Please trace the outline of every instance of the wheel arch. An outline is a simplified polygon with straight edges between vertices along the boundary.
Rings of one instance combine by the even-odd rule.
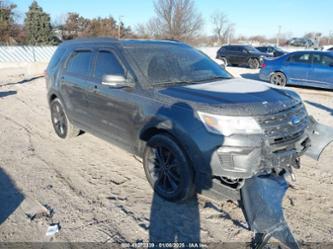
[[[163,134],[172,138],[177,144],[186,154],[187,157],[191,160],[189,156],[188,157],[188,152],[185,147],[182,143],[177,137],[177,133],[176,135],[172,130],[165,127],[161,128],[160,128],[156,126],[152,126],[145,129],[141,132],[139,137],[144,143],[145,144],[154,136],[159,134],[163,135]],[[143,153],[143,149],[145,148],[142,148],[142,155]]]
[[[48,100],[50,104],[54,99],[58,98],[58,95],[54,93],[51,93]]]
[[[200,192],[204,189],[211,187],[211,169],[206,170],[203,166],[204,162],[203,158],[199,155],[200,153],[193,140],[189,136],[189,135],[179,130],[173,129],[169,129],[166,127],[159,127],[155,125],[142,130],[139,137],[140,138],[139,155],[142,157],[146,143],[151,138],[156,135],[160,134],[164,134],[172,138],[175,142],[182,150],[189,161],[189,163],[193,170],[194,174],[194,183],[198,192]],[[197,155],[194,158],[193,155]]]

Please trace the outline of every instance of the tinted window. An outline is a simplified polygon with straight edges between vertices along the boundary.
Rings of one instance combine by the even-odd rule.
[[[314,54],[312,55],[313,59],[312,60],[313,64],[321,64],[322,56],[319,54]]]
[[[97,57],[95,73],[95,77],[100,78],[104,75],[110,74],[115,75],[124,75],[124,71],[114,54],[108,51],[102,51],[100,52],[99,52]]]
[[[274,51],[274,49],[272,47],[268,47],[267,50],[268,53],[273,53]]]
[[[239,47],[235,46],[231,46],[227,47],[228,49],[228,51],[241,51]]]
[[[240,52],[243,50],[243,47],[235,46],[233,49],[233,51]]]
[[[333,64],[333,57],[328,56],[324,55],[323,57],[322,55],[322,64],[328,66],[332,66]]]
[[[93,53],[90,51],[82,51],[78,52],[75,52],[74,54],[69,61],[67,65],[67,72],[84,75],[84,76],[88,76],[90,73],[91,64],[93,57]]]
[[[66,51],[66,48],[64,47],[58,47],[56,51],[52,57],[52,58],[48,66],[48,69],[52,69],[52,68],[56,67],[63,55]]]
[[[255,53],[261,52],[252,46],[247,46],[245,47],[247,51]]]
[[[299,54],[294,54],[290,56],[288,60],[289,62],[298,63],[306,63],[306,64],[310,63],[310,57],[311,57],[309,53],[304,53],[306,54],[297,53]]]
[[[265,52],[269,49],[266,47],[257,47],[258,50],[262,52]]]

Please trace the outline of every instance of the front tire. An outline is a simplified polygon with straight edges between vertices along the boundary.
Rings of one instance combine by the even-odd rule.
[[[260,67],[260,63],[258,59],[256,58],[250,58],[248,62],[249,67],[252,69],[258,69]]]
[[[194,172],[184,152],[171,136],[162,134],[159,134],[152,137],[148,142],[145,149],[143,159],[143,163],[146,176],[150,184],[158,195],[167,200],[172,202],[188,200],[193,197],[194,191],[194,186],[193,182]]]
[[[80,132],[80,130],[76,127],[69,121],[62,103],[57,97],[56,99],[52,100],[51,105],[50,103],[51,115],[51,119],[55,133],[57,134],[57,136],[63,139],[66,139],[78,136]]]
[[[272,84],[277,85],[283,87],[287,85],[287,77],[281,72],[277,72],[275,73],[271,76],[270,81]]]

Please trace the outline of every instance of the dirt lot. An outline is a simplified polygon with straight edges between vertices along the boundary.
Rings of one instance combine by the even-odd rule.
[[[246,228],[240,209],[230,202],[213,203],[200,197],[186,204],[174,204],[166,202],[155,196],[146,180],[141,164],[129,154],[89,134],[85,134],[68,141],[61,140],[56,137],[51,126],[44,82],[42,78],[16,84],[20,79],[1,79],[0,91],[0,241],[60,241],[135,242],[159,239],[166,241],[173,241],[175,236],[181,240],[206,242],[249,241],[252,234]],[[297,181],[294,188],[289,189],[284,202],[286,216],[298,240],[310,242],[333,242],[333,179],[332,174],[333,146],[329,146],[322,157],[319,163],[307,158],[303,160],[301,169],[296,171]],[[294,88],[304,99],[310,113],[323,123],[333,126],[333,92],[310,89]],[[37,218],[31,220],[25,215],[32,207],[36,208],[41,204],[46,204],[54,210],[54,216]],[[229,71],[236,76],[256,79],[256,71],[230,67]],[[54,237],[45,237],[48,224],[60,222],[61,231]]]

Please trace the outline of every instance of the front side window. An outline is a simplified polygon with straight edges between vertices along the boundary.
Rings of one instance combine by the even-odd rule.
[[[294,54],[289,57],[288,61],[292,63],[298,63],[309,64],[312,62],[310,61],[311,55],[308,53],[304,53],[306,54],[297,53],[299,54]]]
[[[90,73],[91,65],[93,58],[93,53],[90,51],[79,51],[74,53],[68,62],[67,65],[66,71],[70,73],[83,75],[84,76],[88,76]]]
[[[323,54],[321,62],[322,64],[323,65],[332,67],[333,65],[333,57],[324,55]]]
[[[124,75],[124,70],[117,58],[112,52],[108,51],[101,51],[99,52],[98,52],[95,69],[95,77],[100,79],[105,75]]]

